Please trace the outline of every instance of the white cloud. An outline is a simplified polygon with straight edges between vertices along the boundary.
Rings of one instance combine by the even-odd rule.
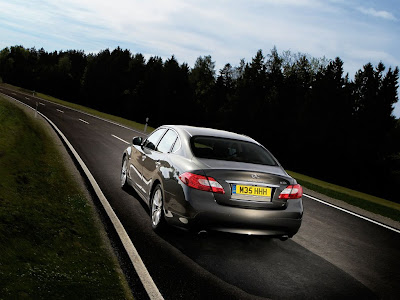
[[[386,19],[386,20],[397,21],[397,18],[391,13],[387,11],[383,10],[379,10],[379,11],[373,8],[371,8],[359,7],[358,10],[364,14],[375,17]]]
[[[129,49],[134,53],[141,53],[146,56],[160,56],[165,59],[174,55],[180,63],[185,62],[192,66],[198,56],[211,55],[219,70],[226,62],[236,66],[242,58],[249,62],[259,48],[267,55],[274,45],[281,51],[288,50],[307,53],[315,57],[342,58],[346,72],[351,76],[367,62],[375,64],[382,60],[386,65],[394,67],[400,64],[400,57],[397,50],[400,46],[398,36],[400,30],[396,16],[400,12],[390,1],[382,0],[378,9],[366,8],[361,0],[352,1],[338,0],[251,0],[244,1],[214,0],[106,0],[12,0],[0,0],[0,10],[2,14],[0,21],[0,46],[22,45],[26,47],[44,47],[46,51],[76,49],[95,53],[106,48],[112,49],[118,46]],[[392,22],[380,22],[385,19]]]

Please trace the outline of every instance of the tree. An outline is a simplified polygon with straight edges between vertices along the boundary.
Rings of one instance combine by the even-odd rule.
[[[250,135],[270,149],[284,165],[293,170],[343,185],[392,198],[398,195],[389,194],[393,187],[400,184],[400,153],[399,124],[393,115],[393,106],[398,100],[399,67],[386,69],[383,62],[374,67],[369,63],[356,73],[352,82],[343,71],[343,61],[338,57],[333,60],[312,57],[306,54],[287,51],[279,54],[275,46],[266,57],[260,49],[249,63],[242,59],[236,67],[226,63],[216,76],[215,63],[210,56],[200,56],[192,69],[186,64],[180,65],[174,55],[164,62],[160,57],[150,57],[147,62],[141,53],[133,54],[118,47],[111,51],[107,49],[95,54],[85,55],[83,51],[72,50],[47,52],[43,49],[25,49],[21,45],[0,50],[0,75],[3,81],[56,96],[143,123],[148,116],[152,126],[168,123],[176,123],[214,127]]]
[[[387,162],[387,158],[400,150],[393,147],[392,134],[396,126],[396,122],[392,114],[393,104],[398,101],[397,95],[398,67],[393,71],[391,69],[384,75],[385,67],[382,62],[374,69],[372,64],[368,63],[360,70],[355,74],[354,86],[352,95],[355,106],[354,114],[355,126],[357,133],[356,141],[359,143],[353,145],[357,150],[357,155],[354,156],[353,166],[356,168],[358,175],[362,181],[369,182],[376,181],[375,185],[368,187],[369,191],[375,193],[382,193],[382,187],[387,187],[388,191],[391,188],[387,186],[390,175],[390,167]],[[379,174],[378,178],[375,174]]]
[[[194,102],[192,103],[193,107],[198,109],[198,118],[199,122],[204,122],[205,119],[211,120],[215,118],[215,108],[213,104],[214,98],[215,74],[215,63],[210,56],[205,56],[203,57],[198,57],[196,61],[194,66],[189,75],[189,81],[193,90]]]

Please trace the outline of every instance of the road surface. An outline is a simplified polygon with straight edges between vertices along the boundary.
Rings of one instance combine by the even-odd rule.
[[[190,234],[175,228],[161,235],[154,233],[151,227],[148,209],[133,191],[125,191],[120,188],[119,178],[122,153],[134,136],[144,136],[143,132],[139,132],[66,107],[62,106],[22,93],[0,87],[0,92],[20,101],[38,110],[50,119],[65,135],[88,167],[127,232],[164,299],[254,299],[261,298],[284,299],[335,299],[352,298],[375,299],[394,299],[400,296],[400,233],[380,226],[318,202],[307,197],[303,197],[305,213],[302,226],[299,232],[294,238],[284,242],[266,237],[211,233],[205,237]],[[145,298],[144,294],[138,293],[137,298]]]

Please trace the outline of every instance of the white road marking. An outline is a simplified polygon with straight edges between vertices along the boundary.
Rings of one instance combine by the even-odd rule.
[[[41,102],[39,102],[39,105],[45,106],[45,104]]]
[[[78,120],[84,123],[88,124],[90,123],[82,119],[80,119]]]
[[[17,95],[17,94],[13,92],[10,94],[16,95]]]
[[[30,100],[30,98],[26,97],[25,98],[26,100]]]
[[[98,184],[84,162],[83,161],[72,145],[64,135],[52,121],[40,112],[38,112],[58,133],[65,142],[68,147],[77,160],[91,184],[97,196],[102,204],[116,231],[143,285],[148,295],[151,300],[164,300],[164,299],[153,280],[131,240],[125,229],[106,198],[103,193]],[[34,110],[32,107],[12,97],[10,98]]]
[[[88,116],[107,122],[112,124],[126,129],[132,131],[136,132],[140,134],[143,134],[143,131],[136,130],[126,126],[122,125],[118,123],[101,117],[88,113],[60,104],[52,102],[52,104],[56,105],[60,107],[63,107],[70,110],[75,111]],[[35,96],[32,97],[38,99],[45,101],[48,101]],[[0,89],[1,90],[3,91],[3,89]],[[15,98],[14,100],[16,100]],[[43,103],[42,105],[44,105]]]
[[[370,222],[385,228],[393,231],[397,233],[400,233],[400,230],[374,220],[358,214],[351,211],[338,206],[332,204],[322,200],[309,195],[303,194],[303,196],[305,196],[313,200],[321,203],[334,208],[352,215]]]
[[[62,113],[63,113],[65,112],[59,109],[55,109],[59,112]]]
[[[131,144],[130,143],[119,137],[112,134],[111,136],[127,144]]]

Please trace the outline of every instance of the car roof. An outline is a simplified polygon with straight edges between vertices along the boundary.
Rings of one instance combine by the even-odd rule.
[[[168,127],[173,129],[182,134],[184,134],[188,136],[188,138],[195,136],[208,136],[225,138],[246,141],[260,144],[253,139],[247,136],[227,131],[216,129],[202,127],[198,127],[183,125],[166,125],[161,127]]]

